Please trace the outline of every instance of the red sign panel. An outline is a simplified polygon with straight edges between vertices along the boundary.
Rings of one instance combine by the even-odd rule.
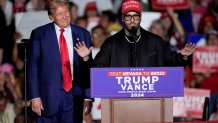
[[[190,1],[186,0],[151,0],[152,4],[152,9],[155,10],[164,10],[168,7],[170,7],[176,10],[181,9],[185,9],[189,8],[189,4],[188,2]]]
[[[212,72],[218,72],[218,47],[214,46],[208,46],[206,47],[197,47],[193,55],[193,72],[197,73]]]
[[[193,118],[197,118],[201,119],[202,117],[203,109],[205,98],[210,96],[210,92],[209,90],[199,89],[195,89],[185,88],[184,91],[184,97],[177,97],[173,98],[173,116],[178,117],[187,117],[187,115],[191,116]]]

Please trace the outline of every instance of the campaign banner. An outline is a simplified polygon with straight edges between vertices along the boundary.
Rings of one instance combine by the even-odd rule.
[[[212,72],[210,73],[218,72],[218,47],[216,46],[206,46],[204,47],[197,47],[193,55],[193,72],[198,73],[199,73]]]
[[[149,97],[172,97],[183,96],[184,88],[184,68],[182,67],[172,67],[168,68],[162,67],[151,67],[147,68],[91,68],[91,96],[97,98],[116,98]]]
[[[203,106],[204,108],[205,97],[209,97],[210,95],[210,90],[202,89],[197,89],[185,88],[184,91],[184,97],[174,97],[173,100],[173,116],[176,117],[185,117],[189,116],[189,117],[201,119],[203,114]]]
[[[184,9],[188,9],[189,7],[189,1],[187,0],[151,0],[152,8],[154,10],[164,10],[168,7],[170,7],[174,9],[175,10]]]

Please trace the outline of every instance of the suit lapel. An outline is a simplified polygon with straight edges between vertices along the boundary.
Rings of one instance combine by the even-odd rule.
[[[51,41],[50,44],[53,56],[54,57],[58,67],[60,71],[62,71],[61,68],[61,61],[59,48],[58,41],[54,25],[54,23],[51,23],[49,30],[49,34],[51,34],[50,37],[49,41]]]
[[[73,28],[75,27],[71,25],[72,36],[73,38],[72,37],[73,41],[73,46],[74,48],[76,46],[76,42],[77,44],[79,40],[80,42],[80,39],[78,33],[77,33],[75,28]],[[78,61],[79,57],[76,51],[76,50],[73,51],[73,55],[74,59],[73,57],[74,64],[78,64]]]

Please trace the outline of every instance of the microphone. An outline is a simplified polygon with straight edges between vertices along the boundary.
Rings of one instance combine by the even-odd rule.
[[[135,37],[138,29],[137,27],[133,26],[130,30],[129,32],[131,33],[133,37]]]

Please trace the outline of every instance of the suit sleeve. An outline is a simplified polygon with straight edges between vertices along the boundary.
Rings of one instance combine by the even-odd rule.
[[[31,100],[31,99],[40,97],[39,88],[38,73],[38,69],[37,65],[39,64],[40,48],[40,34],[38,31],[38,34],[35,30],[31,32],[30,41],[27,54],[27,85],[28,95],[28,99]]]

